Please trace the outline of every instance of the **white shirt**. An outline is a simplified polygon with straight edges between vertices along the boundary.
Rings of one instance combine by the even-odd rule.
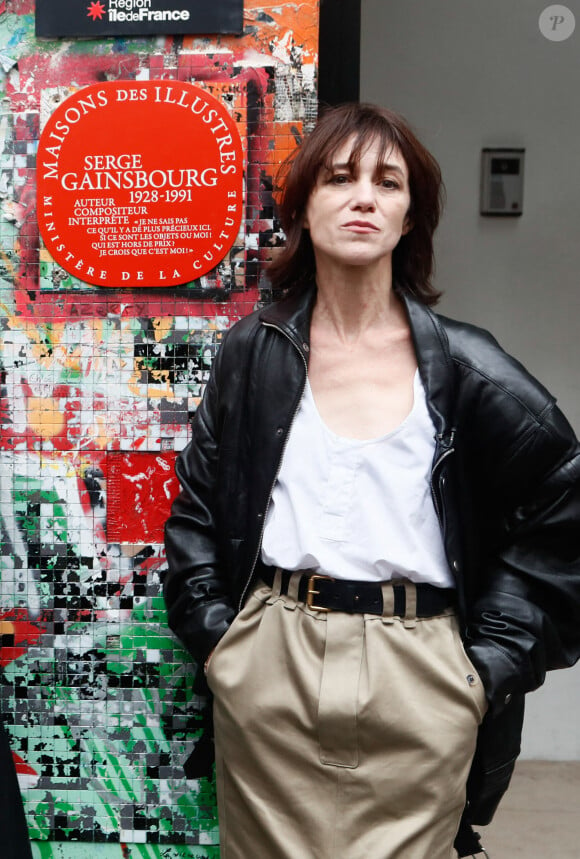
[[[410,414],[396,429],[377,439],[359,440],[339,437],[326,426],[319,414],[308,382],[291,430],[267,514],[262,546],[262,560],[266,564],[290,570],[309,569],[337,578],[373,581],[401,577],[444,587],[454,587],[454,582],[445,557],[440,529],[433,503],[429,480],[435,445],[434,432],[418,370],[414,379],[414,402]]]

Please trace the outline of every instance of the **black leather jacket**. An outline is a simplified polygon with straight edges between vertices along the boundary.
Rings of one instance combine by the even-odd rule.
[[[572,665],[580,656],[580,450],[573,431],[548,392],[485,331],[438,316],[416,301],[404,296],[421,376],[437,438],[430,484],[449,564],[456,580],[461,626],[466,650],[482,678],[491,707],[483,722],[468,787],[468,819],[479,824],[488,824],[509,781],[520,746],[524,694],[543,683],[546,670]],[[308,362],[310,315],[315,294],[313,290],[252,313],[228,331],[215,361],[205,395],[193,421],[193,439],[177,460],[177,473],[182,489],[165,528],[169,570],[163,582],[169,625],[201,665],[245,601],[258,557],[265,516],[287,438],[305,383]]]

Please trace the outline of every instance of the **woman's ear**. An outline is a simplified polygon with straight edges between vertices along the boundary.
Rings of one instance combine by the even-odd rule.
[[[403,226],[402,235],[405,235],[412,230],[414,225],[411,217],[407,214],[404,219]]]

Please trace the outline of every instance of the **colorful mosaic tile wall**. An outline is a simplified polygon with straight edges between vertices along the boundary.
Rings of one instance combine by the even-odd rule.
[[[212,779],[186,780],[181,766],[200,733],[201,701],[192,693],[193,667],[166,627],[160,584],[164,567],[162,526],[177,486],[172,472],[175,455],[187,443],[189,422],[201,395],[223,331],[267,296],[265,264],[282,237],[273,213],[272,182],[275,169],[315,116],[318,0],[270,3],[246,0],[242,37],[172,37],[42,42],[34,38],[34,0],[0,1],[0,588],[0,708],[14,751],[36,858],[65,859],[217,859],[220,850]],[[240,124],[246,154],[245,217],[234,247],[216,270],[180,289],[123,290],[88,286],[60,269],[41,246],[36,219],[35,154],[40,130],[58,97],[99,81],[117,80],[189,80],[222,100]]]

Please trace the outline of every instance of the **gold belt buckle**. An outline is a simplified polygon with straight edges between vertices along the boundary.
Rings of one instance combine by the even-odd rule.
[[[316,590],[314,586],[318,580],[326,580],[335,581],[332,577],[325,575],[313,574],[308,581],[308,586],[306,596],[306,605],[313,610],[328,612],[332,611],[331,608],[319,606],[314,603],[314,596],[320,593],[320,591]]]

